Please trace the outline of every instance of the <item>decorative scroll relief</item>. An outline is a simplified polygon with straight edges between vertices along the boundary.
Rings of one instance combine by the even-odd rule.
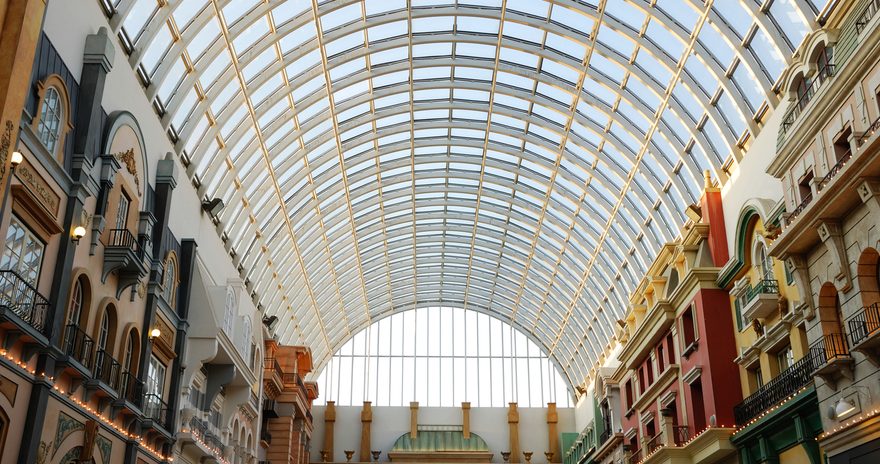
[[[134,148],[129,148],[128,150],[116,153],[113,155],[121,164],[125,165],[127,171],[133,176],[135,184],[138,190],[138,195],[141,196],[142,192],[137,171],[137,165],[135,159],[135,155]]]
[[[7,120],[5,123],[2,135],[0,138],[0,180],[5,179],[7,169],[6,166],[12,139],[12,133],[14,126],[11,120]]]
[[[16,168],[15,175],[53,216],[57,216],[60,204],[60,196],[55,192],[51,188],[48,184],[33,168],[26,160]]]

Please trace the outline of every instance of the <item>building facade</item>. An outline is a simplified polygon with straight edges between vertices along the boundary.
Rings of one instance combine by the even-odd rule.
[[[878,180],[877,132],[879,111],[878,88],[880,76],[876,1],[843,3],[829,15],[823,28],[810,35],[794,58],[782,85],[792,102],[779,131],[778,151],[767,172],[781,180],[783,188],[781,231],[769,248],[770,256],[785,260],[802,298],[794,311],[803,314],[822,431],[818,436],[818,446],[831,464],[880,458],[880,418],[876,417],[880,398],[879,374],[876,359],[878,274]]]
[[[3,50],[15,50],[4,73],[4,127],[0,148],[4,194],[0,208],[0,237],[4,237],[0,268],[0,456],[0,462],[42,463],[276,462],[307,462],[311,420],[311,403],[318,395],[316,384],[303,382],[312,365],[308,348],[278,345],[271,328],[278,321],[265,317],[254,301],[253,287],[214,231],[214,214],[190,184],[179,184],[184,166],[169,153],[174,150],[153,108],[141,101],[120,96],[143,91],[135,73],[127,69],[130,52],[121,41],[113,15],[102,11],[99,3],[24,1],[3,2]]]

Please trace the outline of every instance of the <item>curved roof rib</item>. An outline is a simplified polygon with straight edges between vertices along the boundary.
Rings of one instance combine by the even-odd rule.
[[[227,206],[220,215],[223,239],[267,314],[281,317],[277,330],[284,342],[309,344],[320,367],[349,337],[379,315],[411,308],[442,305],[479,309],[509,321],[536,338],[573,385],[581,382],[611,337],[613,324],[624,313],[628,295],[662,243],[673,238],[683,220],[681,208],[698,197],[705,169],[724,182],[723,164],[741,156],[740,143],[760,128],[755,117],[778,103],[773,87],[791,53],[814,24],[818,6],[813,0],[778,0],[762,8],[747,0],[723,2],[688,0],[381,0],[355,1],[169,0],[101,0],[130,52],[130,63],[140,74],[191,176],[205,197],[221,197]]]

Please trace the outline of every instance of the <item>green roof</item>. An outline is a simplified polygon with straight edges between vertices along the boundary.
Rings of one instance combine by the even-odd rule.
[[[408,433],[401,435],[396,441],[391,452],[418,452],[451,451],[489,451],[486,442],[476,434],[471,433],[470,438],[465,439],[461,428],[448,427],[424,430],[420,426],[415,440]]]

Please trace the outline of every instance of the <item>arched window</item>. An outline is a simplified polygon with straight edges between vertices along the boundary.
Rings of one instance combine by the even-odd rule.
[[[106,308],[101,318],[98,334],[97,341],[97,345],[99,350],[105,350],[107,346],[110,330],[110,322],[109,313]]]
[[[135,345],[134,332],[130,332],[128,336],[123,359],[123,368],[128,372],[133,372],[132,365],[133,361],[135,352]]]
[[[567,383],[544,352],[523,333],[503,321],[480,312],[448,307],[425,307],[394,314],[376,321],[343,344],[323,368],[317,380],[322,395],[318,400],[321,404],[332,399],[338,405],[361,405],[363,401],[372,401],[373,406],[406,406],[412,400],[429,407],[454,407],[467,400],[475,407],[506,407],[509,402],[517,402],[520,407],[546,407],[546,403],[555,401],[559,407],[570,407],[572,396]]]
[[[67,315],[66,325],[80,325],[83,303],[83,289],[81,280],[77,279],[74,284],[71,297],[70,304]]]
[[[808,79],[802,75],[797,78],[798,79],[795,86],[795,90],[798,103],[801,109],[806,106],[809,101],[810,97],[809,92],[810,87],[810,83]]]
[[[763,242],[759,242],[757,248],[755,257],[756,261],[755,265],[758,270],[760,279],[769,280],[773,280],[773,276],[772,259],[767,252],[766,246]]]
[[[817,79],[822,82],[827,78],[833,76],[833,66],[831,62],[832,54],[832,49],[828,48],[823,44],[818,47],[816,54]]]
[[[169,255],[165,267],[163,278],[163,296],[166,302],[171,306],[175,305],[175,300],[177,284],[177,267],[176,260],[173,255]]]
[[[53,86],[47,87],[42,100],[39,120],[37,128],[37,134],[40,141],[50,153],[54,154],[59,141],[61,138],[62,125],[64,116],[62,105],[62,98],[57,88]]]

